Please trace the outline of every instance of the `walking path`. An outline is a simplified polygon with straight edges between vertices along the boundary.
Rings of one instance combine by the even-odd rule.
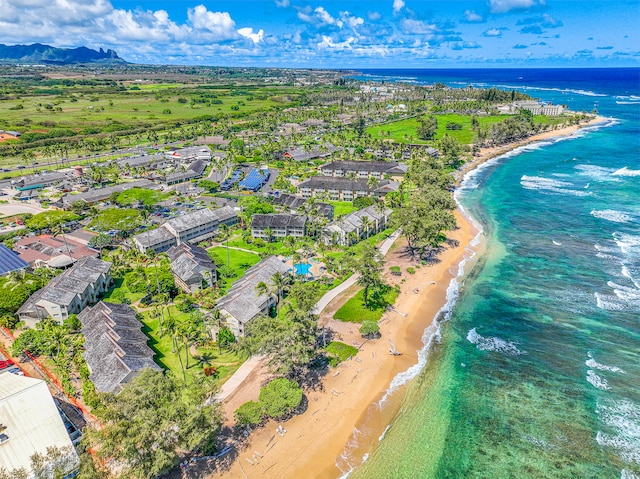
[[[264,358],[263,356],[252,356],[224,383],[217,397],[221,402],[232,394],[236,390],[255,368],[257,368]],[[316,314],[320,314],[328,304],[340,294],[356,283],[360,275],[355,273],[342,283],[336,287],[328,291],[316,304],[314,309]],[[400,228],[391,234],[382,244],[380,248],[380,254],[384,257],[401,234]]]

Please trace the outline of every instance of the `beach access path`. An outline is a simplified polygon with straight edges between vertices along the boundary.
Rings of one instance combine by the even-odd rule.
[[[224,383],[217,397],[218,400],[223,401],[233,394],[242,384],[247,377],[257,368],[261,365],[264,356],[252,356]],[[354,273],[345,281],[336,287],[326,292],[319,301],[315,304],[315,313],[319,314],[326,308],[328,304],[338,296],[356,283],[360,274]],[[382,256],[386,255],[395,241],[399,238],[401,231],[398,229],[391,234],[380,246],[380,252]],[[232,248],[241,250],[241,248]]]

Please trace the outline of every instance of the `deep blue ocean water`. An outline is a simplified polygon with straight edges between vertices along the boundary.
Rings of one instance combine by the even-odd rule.
[[[409,385],[401,410],[364,464],[350,474],[357,478],[640,478],[640,69],[516,69],[502,70],[375,70],[363,72],[361,79],[515,88],[547,101],[566,105],[574,111],[596,111],[612,120],[603,126],[583,130],[573,137],[531,145],[500,158],[469,174],[457,194],[458,202],[483,226],[486,248],[464,281],[451,315],[440,324],[439,340],[430,350],[427,364]],[[351,457],[342,464],[358,465],[362,458]]]

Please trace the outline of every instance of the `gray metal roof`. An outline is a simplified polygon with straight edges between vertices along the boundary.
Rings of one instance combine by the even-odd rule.
[[[147,179],[143,179],[132,182],[124,183],[118,185],[97,189],[90,189],[89,191],[77,194],[68,194],[63,197],[64,203],[70,205],[78,201],[84,201],[88,203],[92,203],[108,199],[114,192],[121,192],[133,188],[147,188],[154,189],[158,187],[155,183]]]
[[[255,214],[252,218],[251,228],[256,228],[304,228],[307,221],[307,217],[303,215],[283,214]]]
[[[172,233],[162,226],[158,227],[158,228],[140,233],[134,236],[133,239],[140,243],[144,248],[148,248],[168,240],[176,239]]]
[[[335,171],[355,171],[378,172],[383,173],[390,172],[390,174],[395,172],[400,173],[406,173],[407,169],[407,166],[399,162],[385,161],[363,161],[337,160],[322,166],[320,170]]]
[[[173,247],[166,252],[171,261],[171,268],[173,273],[179,278],[186,283],[195,275],[199,275],[202,279],[200,272],[196,271],[199,267],[208,271],[215,272],[216,267],[211,259],[205,249],[191,244],[182,243],[178,246]]]

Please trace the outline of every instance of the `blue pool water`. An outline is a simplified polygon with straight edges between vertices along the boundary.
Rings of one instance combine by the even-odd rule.
[[[306,275],[310,273],[311,263],[299,263],[294,265],[296,275]]]

